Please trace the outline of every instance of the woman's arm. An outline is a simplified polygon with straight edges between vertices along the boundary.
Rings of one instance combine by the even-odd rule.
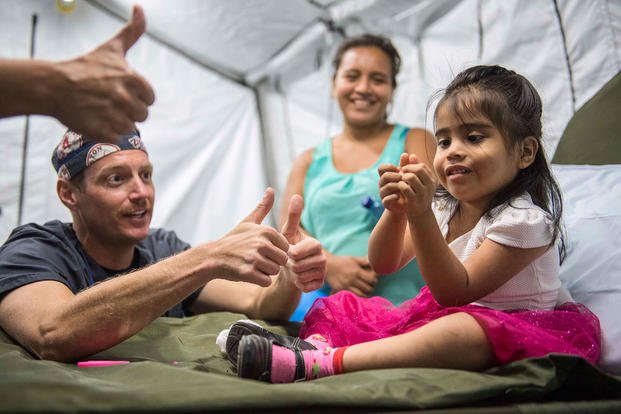
[[[414,154],[419,161],[427,165],[433,170],[433,161],[437,146],[436,141],[432,133],[424,129],[418,128],[413,128],[409,130],[406,140],[405,149],[408,154]]]
[[[295,160],[290,172],[286,186],[282,197],[281,206],[279,210],[279,227],[283,226],[287,219],[288,213],[288,207],[289,201],[294,194],[298,194],[304,197],[304,186],[306,174],[312,161],[312,154],[313,150],[312,148],[305,151]]]

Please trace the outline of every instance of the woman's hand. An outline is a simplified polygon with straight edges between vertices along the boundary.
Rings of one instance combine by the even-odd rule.
[[[331,288],[331,294],[343,290],[348,290],[359,296],[367,297],[372,295],[375,286],[379,276],[371,267],[367,257],[342,256],[332,255],[328,255],[328,273],[326,279]]]

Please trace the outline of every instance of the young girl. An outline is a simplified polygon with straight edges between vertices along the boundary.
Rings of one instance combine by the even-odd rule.
[[[552,176],[541,146],[541,100],[532,85],[521,75],[498,66],[477,66],[460,73],[447,88],[436,109],[435,124],[437,148],[433,164],[435,173],[414,155],[402,154],[399,166],[385,165],[380,166],[380,194],[386,210],[374,230],[369,243],[369,258],[375,270],[382,273],[395,271],[416,257],[427,285],[417,297],[394,309],[378,298],[364,299],[347,292],[317,300],[307,315],[300,334],[317,350],[303,350],[289,340],[259,329],[249,331],[239,340],[237,368],[240,376],[274,382],[288,382],[368,369],[402,367],[431,367],[478,370],[529,357],[542,356],[552,352],[578,355],[595,364],[600,354],[600,332],[597,317],[582,305],[568,301],[568,295],[563,294],[558,274],[563,244],[560,222],[562,208],[559,189]]]

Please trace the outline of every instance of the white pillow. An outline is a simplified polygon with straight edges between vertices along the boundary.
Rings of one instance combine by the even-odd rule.
[[[563,285],[569,290],[575,300],[585,305],[599,317],[602,330],[602,355],[599,365],[608,372],[621,376],[621,165],[553,165],[553,171],[563,192],[564,220],[567,238],[567,256],[561,267],[560,274]]]

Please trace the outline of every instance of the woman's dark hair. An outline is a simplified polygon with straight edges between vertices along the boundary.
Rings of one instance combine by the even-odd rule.
[[[514,151],[526,137],[534,137],[538,143],[538,149],[532,164],[518,173],[514,180],[498,193],[491,201],[486,211],[486,215],[491,215],[492,210],[525,192],[529,193],[534,203],[549,214],[553,223],[553,243],[558,237],[561,260],[565,257],[564,235],[561,224],[562,208],[562,198],[560,189],[553,176],[545,155],[542,143],[542,103],[539,94],[530,82],[523,76],[500,66],[481,66],[471,67],[458,74],[446,89],[436,108],[436,115],[440,105],[448,105],[449,110],[459,117],[466,115],[484,115],[505,136],[507,147]],[[456,200],[440,185],[436,195],[456,206]]]
[[[399,72],[401,63],[401,58],[398,52],[390,40],[384,36],[372,34],[365,34],[347,39],[341,43],[333,59],[334,77],[340,66],[344,54],[350,49],[358,47],[376,47],[382,50],[389,57],[391,64],[392,74],[391,78],[393,89],[397,87],[396,77]]]

